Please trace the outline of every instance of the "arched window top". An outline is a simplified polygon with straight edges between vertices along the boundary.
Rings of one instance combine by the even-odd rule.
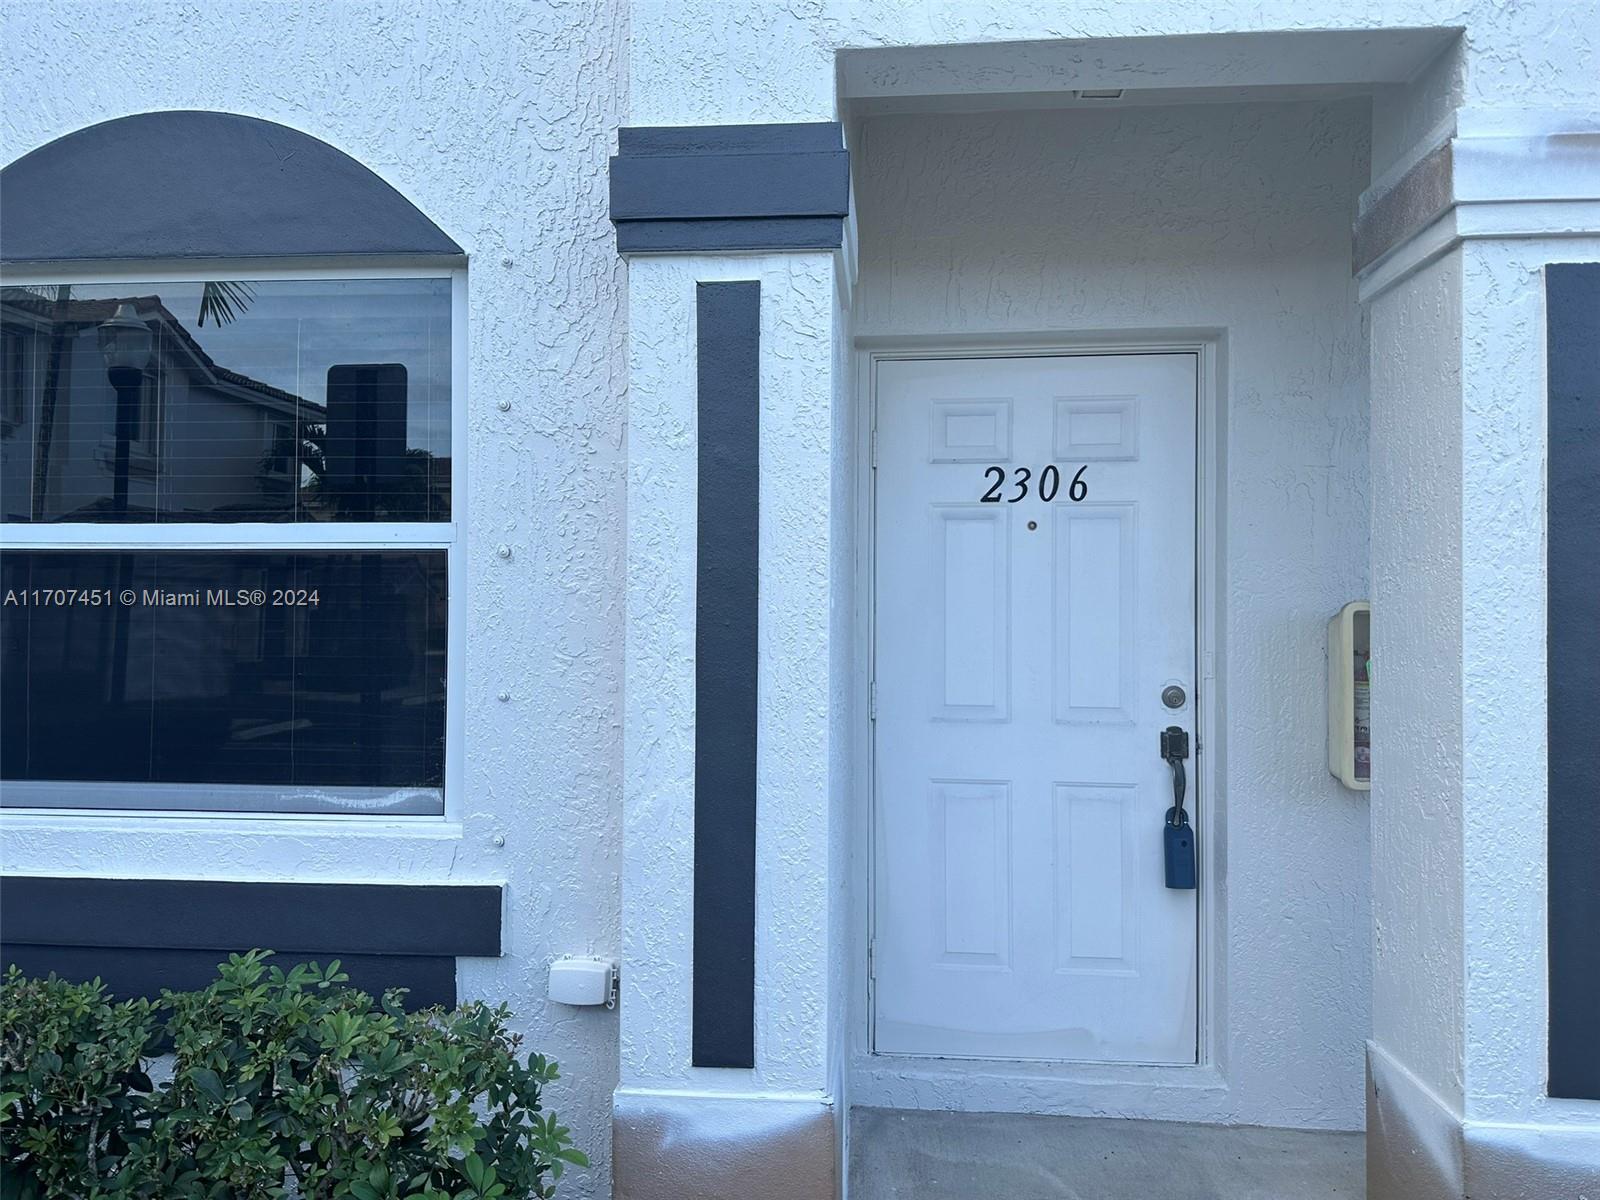
[[[0,254],[9,262],[332,256],[462,257],[463,249],[394,188],[349,155],[305,133],[259,118],[211,111],[162,111],[117,118],[70,133],[34,150],[0,170]]]

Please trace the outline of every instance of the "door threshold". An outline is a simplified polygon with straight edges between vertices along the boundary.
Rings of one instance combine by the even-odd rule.
[[[1173,1065],[1108,1064],[939,1058],[859,1052],[851,1061],[848,1093],[852,1104],[919,1110],[1034,1113],[1069,1116],[1113,1115],[1140,1119],[1226,1123],[1237,1119],[1226,1078],[1215,1064]]]

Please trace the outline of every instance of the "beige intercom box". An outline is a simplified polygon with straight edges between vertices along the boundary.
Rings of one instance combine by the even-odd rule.
[[[1371,790],[1371,748],[1370,693],[1372,670],[1370,655],[1370,601],[1348,602],[1328,624],[1328,761],[1330,771],[1348,788],[1362,791]]]

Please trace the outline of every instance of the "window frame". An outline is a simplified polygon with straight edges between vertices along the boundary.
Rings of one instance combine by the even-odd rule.
[[[365,824],[390,823],[433,826],[458,823],[463,808],[465,704],[464,683],[466,618],[468,465],[467,408],[467,275],[465,265],[298,265],[247,259],[210,260],[182,267],[99,261],[5,269],[0,278],[6,286],[44,285],[67,282],[108,286],[204,282],[220,278],[260,281],[305,282],[395,278],[451,280],[450,518],[443,522],[180,522],[141,524],[72,522],[0,523],[0,553],[31,550],[339,550],[408,549],[445,551],[448,598],[446,625],[445,748],[442,812],[433,814],[374,812],[297,812],[269,809],[205,809],[160,803],[159,796],[210,785],[115,782],[118,787],[150,792],[151,804],[109,807],[24,805],[0,807],[0,819],[47,818],[58,822],[137,818]],[[60,783],[56,787],[97,785]]]

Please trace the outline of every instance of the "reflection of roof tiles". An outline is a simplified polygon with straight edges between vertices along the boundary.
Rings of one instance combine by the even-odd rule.
[[[65,324],[83,326],[96,325],[108,320],[122,303],[131,303],[140,315],[154,315],[171,330],[206,372],[219,381],[314,411],[321,410],[323,406],[292,393],[217,364],[178,318],[163,304],[158,296],[70,299],[66,303]],[[52,321],[60,321],[61,304],[22,287],[6,287],[0,295],[4,302]]]

